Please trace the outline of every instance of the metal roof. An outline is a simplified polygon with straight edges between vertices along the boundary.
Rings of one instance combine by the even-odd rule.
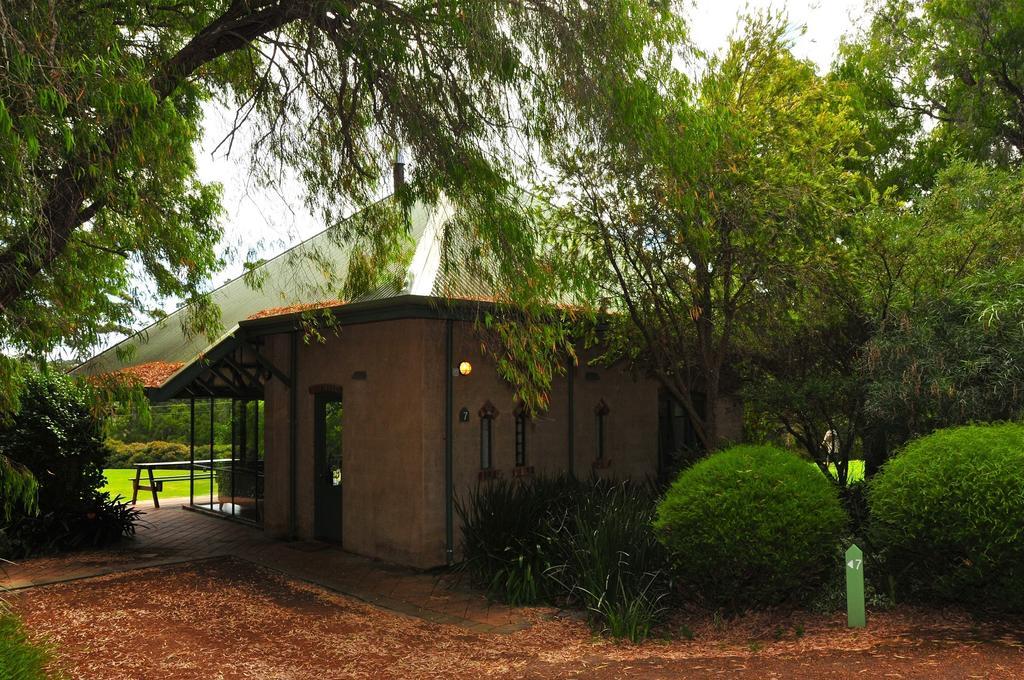
[[[209,360],[236,335],[240,325],[266,326],[261,315],[285,318],[298,316],[297,312],[312,307],[351,307],[353,312],[366,308],[378,308],[392,300],[400,307],[403,300],[443,297],[483,298],[489,293],[486,286],[469,276],[455,274],[460,268],[443,261],[451,256],[452,248],[444,243],[446,223],[452,215],[451,205],[443,200],[434,206],[415,205],[409,216],[409,235],[416,246],[408,267],[397,264],[393,281],[348,301],[339,300],[354,250],[346,230],[358,213],[344,223],[327,229],[261,264],[246,275],[231,280],[211,292],[212,301],[219,307],[224,334],[212,342],[204,334],[192,335],[186,332],[189,310],[184,307],[97,354],[71,370],[73,376],[90,376],[122,372],[143,376],[146,388],[162,388],[184,374],[200,359]],[[250,285],[250,281],[262,281],[261,286]]]

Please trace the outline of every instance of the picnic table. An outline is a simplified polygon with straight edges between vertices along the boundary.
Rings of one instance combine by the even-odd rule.
[[[232,463],[232,458],[217,459],[174,461],[147,463],[136,463],[132,465],[136,470],[136,476],[132,483],[133,488],[132,505],[136,504],[139,491],[151,491],[155,508],[159,508],[158,492],[162,492],[164,482],[173,481],[204,480],[212,480],[213,472],[217,463]],[[156,478],[153,470],[186,470],[189,474],[173,475]],[[148,474],[148,485],[142,484],[142,474],[145,470]],[[200,470],[200,474],[194,473]]]

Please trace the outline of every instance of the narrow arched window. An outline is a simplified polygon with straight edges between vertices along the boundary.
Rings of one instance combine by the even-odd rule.
[[[607,434],[607,418],[610,410],[602,398],[595,408],[596,426],[596,458],[599,462],[605,459]]]
[[[498,412],[491,403],[487,402],[480,410],[479,414],[480,420],[480,433],[481,437],[480,446],[480,466],[482,470],[490,470],[493,466],[493,424]]]
[[[526,428],[527,416],[524,410],[520,409],[515,416],[515,466],[522,467],[526,465]]]

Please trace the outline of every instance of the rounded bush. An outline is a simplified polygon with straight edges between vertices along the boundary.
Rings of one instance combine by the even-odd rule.
[[[808,596],[830,568],[838,568],[837,548],[848,521],[833,484],[813,466],[793,453],[775,447],[739,445],[708,457],[680,474],[658,507],[654,527],[659,538],[672,555],[681,587],[710,605],[735,610],[775,604]]]
[[[1024,426],[1017,424],[960,427],[942,430],[914,441],[884,466],[871,484],[868,496],[870,514],[869,535],[873,546],[896,585],[898,597],[953,602],[977,608],[1024,612]]]

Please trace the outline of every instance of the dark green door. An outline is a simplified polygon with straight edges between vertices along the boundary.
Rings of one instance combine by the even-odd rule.
[[[342,447],[343,413],[341,393],[320,393],[315,396],[315,421],[314,425],[316,470],[315,529],[317,538],[338,542],[342,541]]]

